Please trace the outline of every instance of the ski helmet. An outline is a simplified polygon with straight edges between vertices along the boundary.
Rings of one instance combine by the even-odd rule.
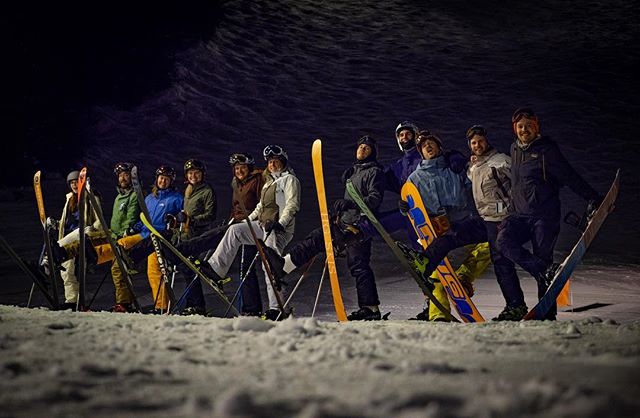
[[[171,178],[172,182],[176,178],[176,174],[175,170],[171,167],[167,165],[160,165],[155,172],[155,174],[156,178],[161,175],[167,176],[167,177]]]
[[[69,183],[74,180],[78,180],[80,172],[76,170],[74,170],[69,173],[66,178],[66,182]]]
[[[402,145],[399,139],[399,135],[401,131],[405,130],[409,130],[413,133],[414,143],[418,133],[418,129],[416,125],[413,123],[409,121],[404,121],[400,123],[399,123],[397,127],[396,126],[395,134],[399,148],[403,151],[405,150]]]
[[[116,176],[123,172],[130,172],[134,165],[132,163],[126,162],[119,162],[121,163],[117,163],[114,167],[114,173]]]
[[[253,166],[255,162],[254,158],[248,153],[234,153],[236,154],[232,154],[229,158],[229,163],[232,167],[233,166],[237,164]]]
[[[263,152],[263,156],[265,160],[267,160],[272,157],[278,157],[286,164],[288,160],[288,156],[284,149],[278,145],[269,145],[264,148]]]
[[[202,161],[195,159],[190,159],[185,162],[184,167],[184,174],[186,177],[187,171],[195,169],[195,170],[199,170],[204,174],[206,174],[206,166]]]

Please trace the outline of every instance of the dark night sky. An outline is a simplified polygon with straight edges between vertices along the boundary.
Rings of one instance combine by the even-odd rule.
[[[174,66],[173,54],[213,33],[220,10],[215,1],[208,5],[187,8],[119,9],[87,10],[51,8],[34,10],[26,7],[2,15],[2,37],[5,41],[2,74],[5,86],[2,103],[2,118],[5,164],[0,165],[0,185],[7,186],[29,184],[35,168],[64,173],[81,156],[86,128],[92,121],[91,109],[95,106],[106,105],[128,107],[138,104],[151,94],[166,87],[171,79]]]

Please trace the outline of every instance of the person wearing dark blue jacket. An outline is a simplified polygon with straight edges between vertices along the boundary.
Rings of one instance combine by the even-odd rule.
[[[370,266],[372,239],[357,231],[361,215],[357,205],[345,189],[344,198],[334,201],[331,229],[334,246],[340,251],[345,250],[347,257],[347,262],[351,275],[355,280],[359,309],[348,315],[348,320],[380,320],[379,300],[374,273]],[[377,145],[375,140],[369,136],[363,136],[357,141],[356,162],[342,174],[343,185],[350,180],[370,209],[375,213],[382,202],[384,193],[384,177],[382,167],[377,161]],[[264,248],[275,276],[281,277],[304,265],[315,255],[325,251],[325,247],[322,228],[317,228],[301,241],[292,245],[287,255],[281,257],[273,249]]]
[[[498,250],[529,273],[536,279],[539,299],[544,295],[557,266],[553,264],[553,251],[560,229],[561,205],[559,193],[561,187],[567,186],[593,205],[601,200],[600,195],[573,169],[560,150],[557,144],[549,138],[541,135],[537,115],[530,109],[522,108],[513,113],[512,124],[516,138],[511,147],[511,202],[510,213],[500,226],[497,241]],[[555,306],[549,311],[546,319],[555,320],[557,310]],[[522,246],[530,240],[532,252]]]

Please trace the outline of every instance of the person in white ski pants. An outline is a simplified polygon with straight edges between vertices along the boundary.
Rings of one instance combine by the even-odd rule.
[[[249,217],[258,239],[264,240],[266,245],[282,254],[285,246],[290,242],[293,236],[295,225],[295,216],[300,208],[300,184],[292,169],[288,165],[288,157],[285,151],[278,145],[269,145],[263,150],[263,155],[267,163],[267,168],[264,172],[265,183],[261,191],[260,201]],[[254,240],[246,222],[235,224],[228,228],[209,261],[209,263],[218,276],[225,278],[241,245],[254,245]],[[276,294],[265,272],[266,284],[269,302],[269,312],[265,313],[268,319],[274,319],[279,310]]]

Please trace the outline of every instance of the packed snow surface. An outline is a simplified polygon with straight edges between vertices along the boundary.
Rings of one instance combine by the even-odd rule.
[[[253,416],[342,417],[355,416],[378,417],[502,417],[525,416],[570,417],[637,416],[640,358],[640,321],[619,324],[615,320],[590,317],[575,321],[467,324],[431,323],[401,320],[344,324],[308,318],[290,319],[276,323],[248,317],[229,319],[92,312],[86,313],[0,306],[0,400],[2,416],[29,417],[37,416],[148,417],[245,417]]]

